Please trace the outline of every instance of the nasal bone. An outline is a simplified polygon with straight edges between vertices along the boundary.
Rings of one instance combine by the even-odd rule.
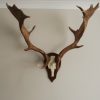
[[[54,77],[54,72],[56,68],[55,57],[53,56],[51,56],[50,61],[48,65],[48,67],[51,71],[51,77]]]

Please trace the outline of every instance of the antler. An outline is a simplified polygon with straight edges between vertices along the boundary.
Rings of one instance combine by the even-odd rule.
[[[83,35],[84,32],[87,26],[88,22],[88,21],[90,18],[94,13],[99,6],[99,2],[94,8],[93,5],[89,6],[91,7],[86,10],[83,10],[81,7],[77,6],[82,12],[83,14],[83,21],[79,29],[76,30],[76,31],[69,27],[70,31],[74,34],[75,39],[73,43],[66,47],[59,53],[59,57],[62,58],[65,53],[72,49],[79,48],[83,46],[84,45],[77,46],[79,45],[77,45],[79,41]]]
[[[42,67],[46,67],[48,64],[49,59],[48,56],[44,51],[37,47],[33,45],[29,39],[30,33],[34,30],[35,26],[33,26],[32,30],[29,32],[24,25],[24,21],[27,17],[28,18],[30,17],[26,15],[19,9],[14,5],[12,7],[7,4],[6,4],[8,8],[10,11],[18,21],[19,23],[20,30],[28,46],[27,50],[26,48],[25,51],[32,50],[33,50],[42,54],[44,58],[44,66]]]

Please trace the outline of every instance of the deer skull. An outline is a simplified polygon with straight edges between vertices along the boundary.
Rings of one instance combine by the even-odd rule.
[[[49,53],[48,55],[50,59],[48,63],[48,66],[46,68],[48,76],[48,78],[49,78],[51,82],[53,82],[57,75],[57,73],[60,67],[61,63],[61,61],[58,54],[54,53]]]

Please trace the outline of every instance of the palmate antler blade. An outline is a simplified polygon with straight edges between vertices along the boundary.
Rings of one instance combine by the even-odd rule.
[[[26,15],[19,9],[14,5],[12,7],[7,4],[6,3],[7,7],[17,20],[18,20],[19,24],[20,30],[28,46],[27,50],[26,48],[25,51],[29,50],[33,50],[37,52],[38,52],[43,55],[44,59],[44,66],[42,67],[46,67],[48,63],[49,59],[47,55],[44,51],[37,47],[32,44],[29,39],[30,33],[34,30],[35,26],[33,26],[32,30],[29,32],[24,25],[24,21],[27,17],[28,18],[30,17]]]
[[[94,8],[92,4],[89,9],[85,10],[84,11],[81,7],[77,6],[82,12],[83,14],[83,21],[79,29],[75,30],[73,30],[73,29],[69,27],[70,31],[74,34],[75,40],[73,43],[63,49],[59,54],[60,58],[62,58],[64,54],[70,50],[75,48],[79,48],[83,46],[84,45],[79,46],[77,45],[79,41],[83,35],[84,32],[87,26],[88,22],[88,21],[90,18],[94,13],[99,6],[99,2]]]

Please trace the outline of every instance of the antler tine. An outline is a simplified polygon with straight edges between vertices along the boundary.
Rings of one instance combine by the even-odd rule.
[[[92,4],[87,10],[85,10],[82,8],[78,6],[77,7],[82,11],[83,17],[83,21],[79,29],[75,30],[73,30],[73,29],[69,27],[70,31],[74,34],[75,39],[73,43],[63,49],[59,54],[60,58],[62,58],[64,54],[70,50],[75,48],[79,48],[83,46],[84,45],[77,46],[79,45],[77,45],[79,41],[83,35],[84,32],[87,26],[88,22],[88,21],[90,18],[94,13],[99,6],[99,2],[94,8]]]
[[[24,20],[27,18],[29,18],[29,16],[25,15],[21,10],[16,7],[16,5],[13,5],[12,7],[7,4],[6,3],[7,7],[17,20],[18,20],[19,24],[20,30],[24,38],[26,43],[27,43],[28,47],[29,48],[25,49],[25,51],[29,50],[33,50],[42,54],[44,58],[44,66],[42,67],[46,67],[48,63],[49,59],[47,55],[44,51],[37,47],[33,45],[29,39],[30,33],[34,30],[35,26],[35,24],[33,27],[31,31],[29,32],[24,25]]]

